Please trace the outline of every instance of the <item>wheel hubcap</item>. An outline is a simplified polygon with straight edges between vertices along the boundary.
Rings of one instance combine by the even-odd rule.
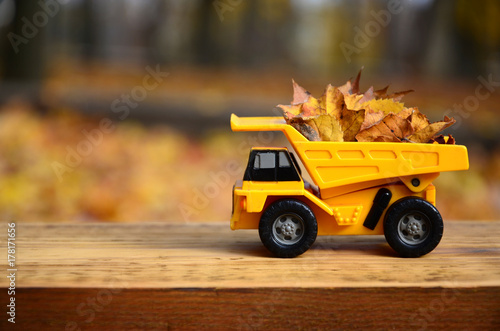
[[[411,245],[416,245],[422,243],[428,236],[430,232],[430,222],[427,216],[421,213],[416,212],[412,212],[405,215],[400,219],[398,226],[398,232],[399,236],[404,243]]]
[[[291,245],[296,243],[300,241],[303,236],[304,232],[304,222],[301,217],[295,214],[285,214],[280,216],[274,221],[273,226],[273,236],[277,242],[287,245]]]

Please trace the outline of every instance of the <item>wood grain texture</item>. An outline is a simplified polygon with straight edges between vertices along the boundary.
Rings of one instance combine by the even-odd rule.
[[[381,236],[335,237],[319,237],[315,245],[306,254],[294,259],[279,259],[271,257],[260,242],[256,231],[230,231],[227,223],[211,224],[165,224],[161,223],[107,224],[38,224],[18,223],[16,227],[16,256],[17,260],[16,291],[18,327],[25,330],[42,328],[121,329],[201,329],[265,329],[335,328],[352,329],[380,328],[437,329],[500,329],[500,222],[446,222],[443,241],[431,254],[417,259],[403,259],[396,256]],[[1,250],[5,252],[6,224],[2,224],[0,231]],[[6,277],[0,277],[0,286],[8,287]],[[0,330],[10,326],[2,317]],[[7,270],[5,258],[2,262],[3,270]],[[1,302],[7,302],[5,290]]]

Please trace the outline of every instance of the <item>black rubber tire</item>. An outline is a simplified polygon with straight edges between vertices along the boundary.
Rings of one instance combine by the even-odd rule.
[[[422,256],[432,251],[439,243],[442,237],[444,227],[442,218],[438,210],[430,203],[422,198],[412,197],[407,197],[399,200],[391,205],[385,216],[384,225],[384,234],[387,241],[392,248],[402,257],[414,258]]]
[[[266,209],[261,218],[259,225],[259,235],[262,242],[267,249],[276,256],[282,258],[292,258],[300,255],[307,251],[316,240],[318,228],[314,214],[308,206],[299,200],[288,199],[275,202]],[[282,232],[277,232],[286,227],[288,221],[293,229],[292,220],[298,228],[295,231],[302,229],[298,234],[294,232],[295,239],[290,238],[288,241],[287,236]]]

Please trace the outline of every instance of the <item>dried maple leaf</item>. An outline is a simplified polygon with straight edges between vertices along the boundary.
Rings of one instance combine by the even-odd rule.
[[[344,102],[347,108],[347,109],[354,110],[360,110],[365,108],[361,105],[364,103],[360,101],[363,99],[363,95],[357,95],[353,94],[353,95],[344,96]]]
[[[340,120],[340,127],[343,132],[343,141],[356,141],[355,138],[360,129],[365,117],[365,110],[354,111],[344,108]]]
[[[412,108],[404,108],[399,112],[398,111],[397,116],[401,117],[401,118],[410,120],[411,122],[411,116],[413,113],[414,109]]]
[[[430,122],[427,117],[427,116],[422,113],[416,108],[412,108],[412,112],[410,121],[411,121],[413,127],[415,132],[417,132],[423,129],[430,124]]]
[[[277,107],[281,108],[283,111],[285,119],[291,119],[301,114],[302,110],[302,104],[307,102],[312,94],[299,85],[292,79],[293,93],[293,99],[290,105],[278,105]]]
[[[433,143],[435,142],[439,144],[455,144],[455,140],[453,136],[451,134],[447,136],[447,138],[443,135],[442,134],[438,136],[433,138],[429,141],[429,143]]]
[[[376,141],[397,142],[406,141],[406,137],[410,136],[414,132],[410,122],[406,119],[400,117],[392,113],[387,115],[378,123],[372,126],[365,130],[359,132],[356,136],[357,141],[361,141],[365,142]]]
[[[292,119],[290,123],[289,124],[291,125],[305,136],[308,140],[313,141],[321,141],[321,139],[319,135],[319,131],[315,123],[313,122],[307,122],[300,118],[295,118],[297,119]]]
[[[387,94],[387,93],[389,86],[387,86],[384,88],[379,90],[373,91],[374,98],[379,99],[391,99],[397,102],[401,101],[401,100],[405,95],[409,93],[414,92],[414,90],[409,90],[397,92],[395,92],[391,94]]]
[[[290,120],[297,116],[301,113],[302,109],[301,105],[300,104],[298,105],[278,105],[277,107],[281,108],[283,112],[284,117],[286,120]]]
[[[414,90],[405,90],[407,91],[396,92],[386,96],[387,99],[391,99],[397,102],[401,101],[401,100],[405,95],[409,93],[414,92]]]
[[[365,110],[365,115],[364,120],[360,128],[360,131],[364,130],[378,123],[383,119],[385,115],[383,111],[375,111],[368,106]]]
[[[326,89],[324,93],[320,99],[322,105],[325,110],[324,114],[326,114],[334,116],[338,119],[340,117],[340,113],[344,106],[344,97],[341,91],[337,88],[329,84]]]
[[[388,84],[385,88],[377,90],[373,92],[375,98],[380,99],[381,99],[387,96],[387,93],[389,86]]]
[[[375,98],[373,87],[372,85],[362,96],[362,97],[359,101],[360,104],[362,104]]]
[[[347,81],[345,84],[337,88],[341,91],[341,93],[344,95],[351,95],[352,93],[352,85],[350,81]]]
[[[322,108],[319,100],[311,96],[310,96],[307,102],[303,103],[302,106],[302,113],[297,116],[304,118],[302,119],[308,119],[316,116],[323,113],[324,111]]]
[[[328,115],[320,115],[307,121],[308,124],[312,127],[316,126],[319,133],[320,140],[325,141],[330,141],[343,142],[343,132],[339,122],[336,118]]]
[[[445,129],[455,123],[456,121],[452,118],[445,116],[444,121],[441,121],[430,124],[408,137],[410,141],[418,143],[426,143],[430,140],[439,132]]]
[[[352,85],[352,93],[354,94],[358,94],[359,92],[359,83],[361,75],[361,73],[364,68],[363,66],[358,73],[358,74]]]
[[[310,92],[309,92],[299,85],[292,79],[293,89],[293,98],[292,105],[296,105],[307,102],[310,96],[311,96]]]
[[[363,104],[362,103],[362,107],[366,107],[365,108],[369,106],[373,111],[382,111],[386,114],[393,113],[395,114],[399,112],[404,109],[404,104],[399,102],[394,102],[393,100],[389,99],[373,99],[369,101],[368,101]]]

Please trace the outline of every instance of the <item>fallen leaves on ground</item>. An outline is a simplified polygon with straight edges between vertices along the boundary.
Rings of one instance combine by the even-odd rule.
[[[410,90],[388,94],[388,86],[375,91],[372,85],[365,93],[360,93],[359,86],[361,70],[353,82],[349,81],[339,87],[328,85],[320,98],[315,98],[305,89],[292,80],[294,93],[291,105],[277,105],[281,109],[286,122],[295,128],[311,141],[360,142],[404,142],[454,144],[455,140],[451,137],[438,136],[438,133],[455,123],[455,119],[445,116],[443,121],[431,123],[428,118],[415,107],[407,108],[401,100]]]

